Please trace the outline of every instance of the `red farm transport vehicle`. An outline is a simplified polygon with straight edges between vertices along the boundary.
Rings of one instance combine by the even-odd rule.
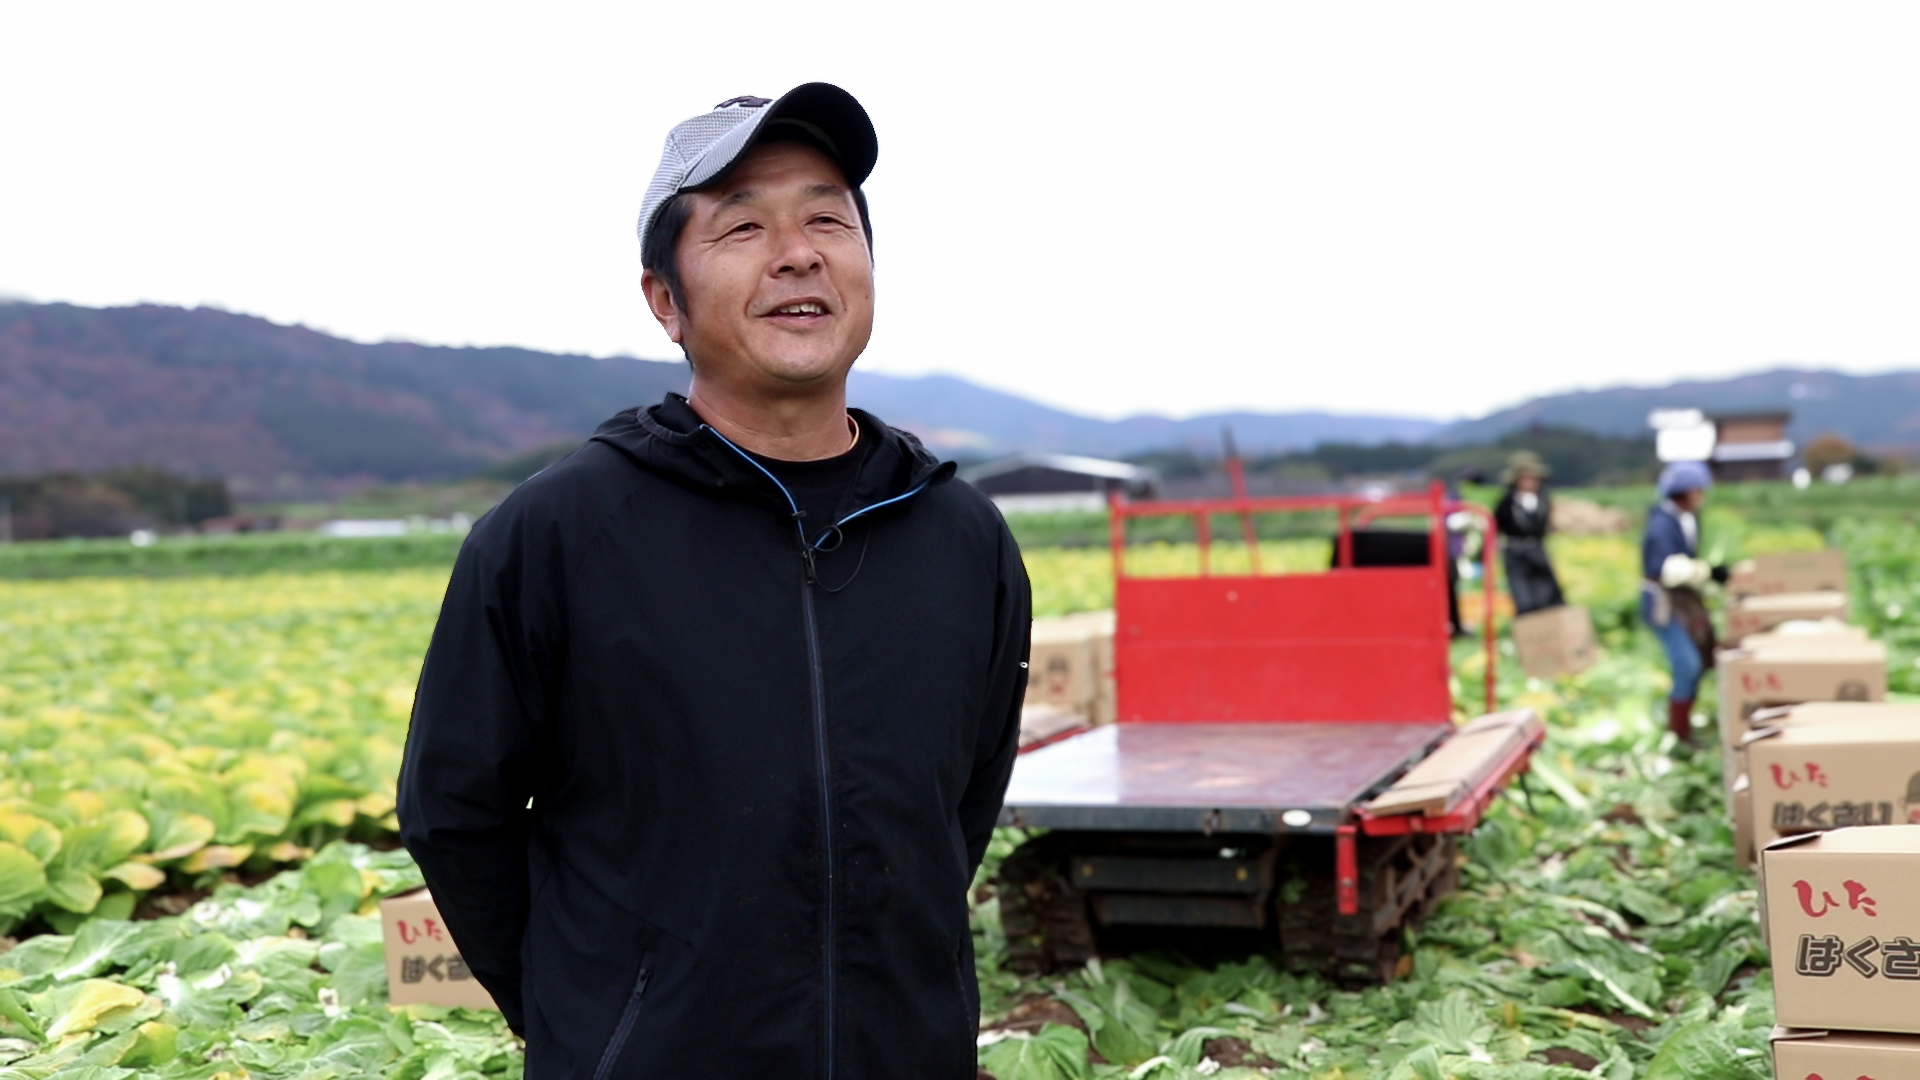
[[[1452,719],[1447,516],[1465,511],[1481,518],[1491,550],[1492,525],[1484,511],[1451,503],[1437,484],[1427,492],[1376,499],[1342,496],[1133,503],[1116,496],[1111,519],[1115,574],[1117,721],[1029,747],[1016,763],[1000,824],[1046,830],[1008,855],[997,886],[1013,966],[1030,972],[1054,970],[1151,935],[1231,930],[1264,937],[1292,966],[1353,982],[1389,978],[1397,964],[1403,927],[1419,922],[1456,883],[1457,836],[1473,829],[1506,782],[1524,770],[1544,731],[1531,712],[1493,714],[1492,587],[1485,597],[1487,715],[1461,727]],[[1331,569],[1321,573],[1260,573],[1254,515],[1333,513],[1338,524]],[[1148,578],[1128,573],[1128,523],[1168,515],[1192,520],[1199,543],[1198,575]],[[1413,533],[1413,565],[1368,565],[1355,551],[1411,538],[1364,528],[1376,519],[1424,517],[1425,557]],[[1211,523],[1238,518],[1249,571],[1212,574]]]

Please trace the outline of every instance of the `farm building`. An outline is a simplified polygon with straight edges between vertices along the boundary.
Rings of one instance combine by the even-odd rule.
[[[1713,415],[1711,419],[1716,436],[1710,464],[1716,479],[1725,482],[1784,479],[1788,474],[1790,461],[1795,451],[1795,444],[1787,436],[1787,427],[1792,415],[1788,411]]]
[[[1786,478],[1796,446],[1786,433],[1791,414],[1783,411],[1706,415],[1697,409],[1656,409],[1649,414],[1649,425],[1656,431],[1656,452],[1661,462],[1702,461],[1709,464],[1716,479],[1725,482]]]
[[[1058,512],[1102,509],[1110,493],[1119,491],[1133,497],[1151,497],[1158,480],[1152,470],[1123,462],[1079,456],[1052,454],[1021,454],[963,469],[959,476],[993,499],[1003,512]]]

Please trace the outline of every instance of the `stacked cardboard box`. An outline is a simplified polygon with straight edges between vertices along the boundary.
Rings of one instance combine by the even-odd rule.
[[[1034,620],[1030,647],[1028,684],[1022,719],[1022,742],[1030,743],[1082,726],[1112,723],[1117,713],[1114,672],[1114,614],[1108,611]]]
[[[1736,566],[1729,581],[1728,637],[1741,647],[1721,653],[1722,728],[1735,826],[1736,855],[1743,863],[1760,848],[1763,932],[1773,955],[1777,1027],[1773,1035],[1775,1076],[1785,1078],[1920,1075],[1920,829],[1920,737],[1920,706],[1885,702],[1885,649],[1846,625],[1846,566],[1839,551],[1764,555]]]
[[[1808,702],[1799,704],[1758,709],[1748,716],[1750,731],[1735,750],[1726,774],[1734,778],[1728,784],[1727,796],[1733,823],[1736,862],[1742,869],[1753,867],[1758,851],[1755,841],[1753,782],[1746,747],[1751,741],[1772,736],[1778,728],[1797,725],[1802,726],[1886,717],[1911,717],[1920,728],[1920,707],[1882,702]]]
[[[1727,785],[1727,804],[1734,831],[1736,861],[1743,867],[1751,865],[1758,847],[1753,793],[1754,785],[1744,750],[1756,727],[1781,727],[1807,718],[1824,719],[1826,714],[1781,708],[1819,702],[1883,702],[1886,691],[1886,649],[1855,629],[1837,624],[1806,624],[1798,631],[1783,630],[1751,638],[1741,648],[1722,650],[1718,655],[1723,777]]]
[[[1748,635],[1740,644],[1741,648],[1759,650],[1778,645],[1790,645],[1811,640],[1840,638],[1861,641],[1872,640],[1865,629],[1831,618],[1814,620],[1794,620],[1781,623],[1768,630]]]
[[[1830,591],[1845,593],[1847,583],[1847,572],[1844,554],[1838,548],[1818,551],[1770,553],[1743,560],[1732,567],[1727,586],[1728,595],[1737,597]]]
[[[1734,778],[1726,791],[1726,800],[1734,818],[1734,860],[1743,870],[1752,867],[1760,845],[1755,843],[1755,783],[1747,746],[1778,736],[1781,728],[1819,724],[1839,724],[1886,719],[1908,723],[1920,731],[1920,706],[1886,701],[1809,701],[1803,704],[1762,709],[1749,718],[1754,727],[1734,753]],[[1778,790],[1789,790],[1768,771],[1760,780]],[[1830,823],[1831,811],[1822,811],[1818,817]],[[1770,832],[1783,833],[1770,825]]]
[[[1736,760],[1742,773],[1729,795],[1734,804],[1736,855],[1744,864],[1752,852],[1785,835],[1856,825],[1882,825],[1920,821],[1920,705],[1882,703],[1815,703],[1758,712]]]
[[[1773,1031],[1774,1073],[1783,1080],[1818,1080],[1823,1076],[1864,1078],[1910,1076],[1920,1069],[1920,1037],[1843,1031],[1798,1030],[1781,1027]]]
[[[1598,650],[1590,613],[1584,606],[1562,605],[1516,616],[1511,623],[1511,632],[1523,670],[1529,677],[1547,679],[1583,672],[1597,660]]]
[[[1886,651],[1884,645],[1851,633],[1793,635],[1784,633],[1739,648],[1722,650],[1717,655],[1724,776],[1730,784],[1740,775],[1736,755],[1752,728],[1751,716],[1760,709],[1816,701],[1880,701],[1886,697]]]
[[[1728,639],[1737,643],[1749,636],[1791,621],[1834,619],[1844,621],[1848,614],[1847,595],[1840,591],[1793,592],[1733,598],[1728,605],[1726,622]]]
[[[1777,1027],[1773,1033],[1774,1065],[1777,1078],[1920,1076],[1920,939],[1920,824],[1884,827],[1856,827],[1779,839],[1764,851],[1761,886],[1763,931],[1772,953]]]

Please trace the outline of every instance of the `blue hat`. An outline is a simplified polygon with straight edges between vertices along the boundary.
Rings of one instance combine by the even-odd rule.
[[[1712,488],[1712,475],[1706,464],[1701,462],[1686,461],[1668,464],[1660,475],[1658,482],[1659,495],[1669,498],[1687,491],[1706,490]]]

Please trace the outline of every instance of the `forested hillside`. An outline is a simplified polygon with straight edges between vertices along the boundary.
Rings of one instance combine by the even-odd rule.
[[[543,446],[581,439],[612,412],[686,386],[684,364],[549,354],[514,348],[443,348],[402,343],[358,344],[308,329],[212,310],[144,306],[98,310],[65,305],[0,304],[0,475],[27,475],[147,464],[187,475],[227,477],[248,492],[306,488],[329,481],[427,479],[459,476]]]

